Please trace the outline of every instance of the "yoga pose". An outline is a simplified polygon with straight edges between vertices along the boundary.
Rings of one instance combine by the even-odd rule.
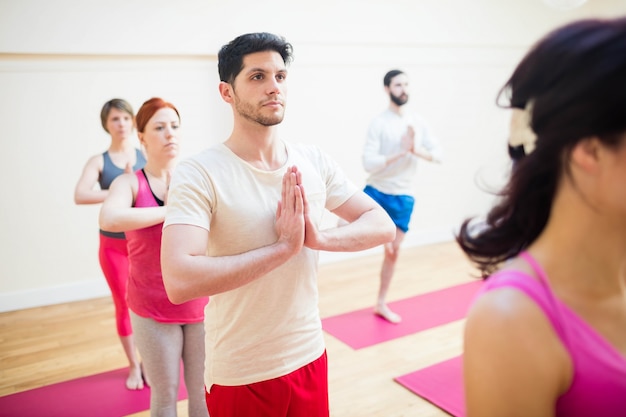
[[[107,195],[110,184],[118,176],[125,172],[131,172],[144,166],[145,160],[143,153],[132,144],[132,135],[134,128],[134,115],[131,105],[124,100],[115,98],[105,103],[101,111],[101,123],[105,131],[110,134],[110,144],[106,152],[89,157],[75,188],[74,198],[75,204],[98,204],[103,202]],[[100,229],[99,244],[99,263],[111,292],[115,308],[116,328],[129,363],[129,372],[126,382],[126,387],[131,390],[142,389],[144,385],[139,358],[137,356],[126,298],[128,275],[127,245],[124,233],[115,233],[108,230]]]
[[[610,20],[584,20],[571,23],[554,30],[534,45],[518,65],[502,90],[512,110],[509,150],[515,161],[509,180],[499,195],[499,200],[482,221],[469,219],[464,222],[457,237],[460,246],[487,279],[467,318],[464,340],[464,376],[468,417],[555,416],[579,417],[624,416],[626,409],[626,18]]]
[[[253,416],[258,417],[291,416],[324,417],[329,416],[327,362],[318,304],[317,273],[318,251],[357,251],[377,246],[393,239],[394,227],[388,215],[348,179],[336,163],[317,147],[286,142],[279,137],[277,128],[284,116],[292,46],[281,37],[267,33],[252,33],[239,36],[221,48],[218,55],[219,89],[221,98],[232,107],[234,124],[231,134],[225,141],[181,162],[173,173],[163,234],[162,261],[165,285],[170,299],[177,303],[211,295],[206,311],[206,365],[205,379],[207,404],[211,417]],[[324,210],[329,210],[350,223],[343,227],[319,230]]]
[[[386,299],[399,254],[400,246],[409,228],[410,219],[414,208],[413,183],[418,164],[418,159],[434,162],[441,162],[442,149],[425,122],[419,115],[405,111],[404,106],[408,101],[408,76],[400,70],[391,70],[384,76],[383,83],[385,90],[389,97],[388,108],[372,120],[368,129],[363,154],[363,166],[369,174],[364,191],[385,209],[395,223],[397,229],[395,240],[384,245],[384,258],[380,273],[380,280],[377,300],[374,312],[392,323],[400,323],[401,317],[387,306]]]
[[[146,152],[147,160],[145,167],[132,173],[123,174],[114,180],[100,211],[100,224],[103,229],[119,232],[125,231],[127,237],[130,269],[128,285],[128,302],[131,312],[131,318],[148,383],[151,389],[150,402],[151,417],[176,417],[181,359],[183,364],[185,385],[188,393],[188,417],[208,417],[204,396],[204,337],[203,318],[207,297],[202,297],[176,305],[170,302],[164,288],[160,262],[161,236],[170,175],[179,155],[179,135],[180,119],[178,111],[174,105],[159,98],[152,98],[144,103],[137,113],[137,127],[139,139]]]

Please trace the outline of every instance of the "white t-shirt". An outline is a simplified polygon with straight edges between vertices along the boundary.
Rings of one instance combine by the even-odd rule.
[[[363,167],[369,174],[365,183],[384,193],[394,195],[413,195],[413,183],[419,158],[414,155],[406,155],[386,166],[386,160],[387,156],[399,153],[401,149],[401,138],[406,133],[408,126],[412,126],[415,131],[414,149],[423,148],[430,152],[434,161],[440,162],[442,157],[442,149],[426,123],[422,118],[415,114],[400,115],[388,109],[372,120],[368,129],[363,154]]]
[[[333,210],[348,200],[358,189],[345,175],[336,163],[315,146],[286,144],[288,156],[285,166],[275,171],[263,171],[242,160],[223,144],[219,144],[179,163],[172,177],[164,227],[174,224],[187,224],[202,227],[209,232],[208,255],[217,257],[238,254],[275,243],[277,238],[274,226],[277,205],[281,197],[282,177],[287,168],[295,165],[302,173],[302,179],[312,219],[320,226],[325,209]],[[283,376],[313,361],[323,354],[325,347],[319,314],[317,280],[318,252],[305,248],[300,253],[272,272],[240,288],[212,296],[205,309],[206,353],[205,383],[208,389],[214,384],[230,386],[248,384]]]

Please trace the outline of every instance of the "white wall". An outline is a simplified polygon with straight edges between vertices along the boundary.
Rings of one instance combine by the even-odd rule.
[[[189,0],[178,2],[162,0],[0,0],[0,125],[3,129],[0,157],[0,312],[108,295],[108,291],[97,262],[97,206],[74,206],[73,189],[87,157],[105,150],[109,139],[98,122],[101,105],[113,96],[128,99],[137,110],[145,99],[158,95],[176,104],[182,115],[185,155],[225,139],[230,130],[231,110],[217,95],[216,53],[220,46],[241,33],[262,30],[283,34],[294,45],[295,60],[290,69],[290,99],[282,133],[289,141],[316,143],[335,157],[357,184],[362,185],[366,176],[359,162],[367,121],[386,106],[381,77],[394,66],[405,70],[411,79],[411,107],[426,116],[446,150],[444,165],[421,164],[416,185],[417,204],[406,246],[451,239],[453,231],[465,217],[486,212],[493,198],[476,184],[480,181],[497,188],[509,168],[504,148],[509,114],[495,106],[495,95],[521,56],[538,37],[563,22],[586,16],[614,16],[626,14],[625,0],[592,0],[574,11],[552,10],[540,0],[394,0],[240,1]],[[324,262],[355,255],[321,254]]]

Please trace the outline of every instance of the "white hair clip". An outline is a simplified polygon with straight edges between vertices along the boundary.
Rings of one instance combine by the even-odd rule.
[[[512,111],[510,126],[509,145],[509,152],[513,159],[518,159],[523,156],[530,154],[535,148],[537,137],[532,129],[530,124],[532,109],[532,103],[530,100],[524,109],[513,108]]]

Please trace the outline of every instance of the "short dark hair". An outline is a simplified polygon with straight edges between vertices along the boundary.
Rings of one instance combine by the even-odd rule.
[[[114,98],[106,102],[102,107],[100,117],[102,126],[107,133],[110,133],[106,126],[109,114],[112,108],[115,108],[121,111],[128,113],[134,121],[135,116],[131,105],[126,100],[118,98]]]
[[[280,54],[286,66],[293,60],[293,46],[282,37],[277,35],[265,32],[259,32],[257,33],[249,33],[239,36],[221,48],[218,54],[218,70],[220,81],[232,83],[243,67],[243,60],[246,55],[257,52],[270,51],[275,51]]]
[[[572,175],[568,168],[572,150],[582,139],[595,136],[607,146],[617,147],[623,145],[626,131],[626,17],[612,19],[585,19],[568,24],[551,32],[534,45],[518,65],[498,95],[498,101],[505,96],[509,103],[501,107],[525,109],[531,102],[530,126],[537,137],[534,151],[515,162],[509,182],[498,195],[501,199],[490,211],[477,233],[471,233],[477,229],[470,227],[471,218],[464,221],[456,238],[461,248],[476,265],[484,277],[495,271],[500,263],[517,255],[534,241],[546,226],[560,179],[564,175]]]
[[[401,70],[395,69],[387,72],[384,77],[383,82],[385,87],[389,87],[392,79],[398,75],[403,74],[405,73]]]

